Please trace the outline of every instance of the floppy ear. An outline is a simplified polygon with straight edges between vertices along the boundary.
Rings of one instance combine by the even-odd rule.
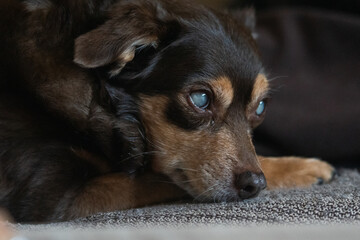
[[[251,8],[244,8],[239,10],[231,11],[231,15],[238,21],[242,23],[244,26],[250,30],[254,38],[256,38],[255,28],[256,26],[256,16],[255,9],[250,7]]]
[[[165,31],[164,22],[159,18],[164,16],[163,10],[149,1],[134,1],[130,2],[126,1],[123,3],[117,4],[111,14],[109,20],[99,27],[79,37],[75,41],[75,51],[74,62],[86,68],[95,68],[116,62],[118,67],[110,73],[113,75],[120,73],[121,69],[129,62],[133,60],[137,49],[149,46],[156,48],[161,34]]]

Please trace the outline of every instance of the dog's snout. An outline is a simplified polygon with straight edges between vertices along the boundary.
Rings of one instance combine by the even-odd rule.
[[[266,181],[265,177],[263,173],[255,173],[248,171],[238,174],[235,175],[235,186],[238,192],[238,196],[242,199],[246,199],[248,198],[255,197],[259,192],[265,188],[266,188]]]

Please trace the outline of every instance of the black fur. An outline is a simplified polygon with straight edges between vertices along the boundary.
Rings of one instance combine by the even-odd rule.
[[[180,127],[190,131],[201,127],[203,120],[194,118],[180,107],[176,95],[184,86],[202,84],[208,80],[226,75],[232,80],[236,90],[241,92],[235,102],[243,108],[249,100],[254,80],[262,68],[255,45],[243,23],[234,21],[225,14],[212,11],[185,1],[160,1],[161,9],[156,1],[133,0],[130,7],[127,1],[103,0],[29,0],[25,1],[3,0],[0,4],[0,45],[3,50],[0,54],[0,206],[8,209],[17,221],[54,221],[64,219],[64,214],[79,190],[92,178],[109,172],[124,171],[132,173],[147,162],[142,153],[148,148],[139,110],[138,101],[139,94],[169,96],[174,102],[168,106],[167,118]],[[84,150],[100,157],[109,168],[103,170],[95,163],[83,159],[73,150]],[[158,41],[132,46],[135,39],[149,38],[148,34],[156,36]],[[134,51],[134,58],[129,60],[117,58],[125,51]],[[102,31],[101,35],[93,35],[94,31]]]

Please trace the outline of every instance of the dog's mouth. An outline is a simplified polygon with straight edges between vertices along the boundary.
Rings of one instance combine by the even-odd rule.
[[[223,186],[220,189],[221,181],[216,181],[212,184],[205,184],[209,186],[204,186],[204,183],[209,183],[209,181],[205,180],[199,173],[197,177],[190,177],[187,175],[193,175],[187,171],[191,170],[190,171],[198,173],[199,172],[193,169],[176,168],[170,175],[171,179],[180,187],[185,190],[193,197],[195,201],[206,202],[212,202],[210,201],[218,202],[222,202],[236,200],[240,199],[236,195],[235,189],[228,189],[227,192]]]
[[[227,202],[236,201],[256,197],[266,186],[266,181],[262,173],[258,174],[247,171],[241,174],[235,174],[234,177],[227,177],[232,174],[225,174],[221,177],[215,177],[212,172],[205,168],[199,170],[187,168],[184,168],[177,166],[169,176],[177,185],[188,192],[193,197],[195,201],[206,202]]]

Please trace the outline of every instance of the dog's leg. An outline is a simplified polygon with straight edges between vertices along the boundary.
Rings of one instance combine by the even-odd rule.
[[[333,177],[335,173],[335,169],[329,164],[323,161],[316,159],[309,158],[289,157],[266,157],[258,156],[263,171],[267,181],[268,189],[280,188],[301,187],[306,187],[324,182],[329,182]]]
[[[64,219],[71,219],[88,216],[100,212],[107,212],[139,207],[162,202],[179,199],[187,194],[167,178],[163,176],[151,173],[135,177],[129,177],[127,174],[115,173],[96,178],[87,184],[73,202],[70,208],[67,209],[67,213]]]

